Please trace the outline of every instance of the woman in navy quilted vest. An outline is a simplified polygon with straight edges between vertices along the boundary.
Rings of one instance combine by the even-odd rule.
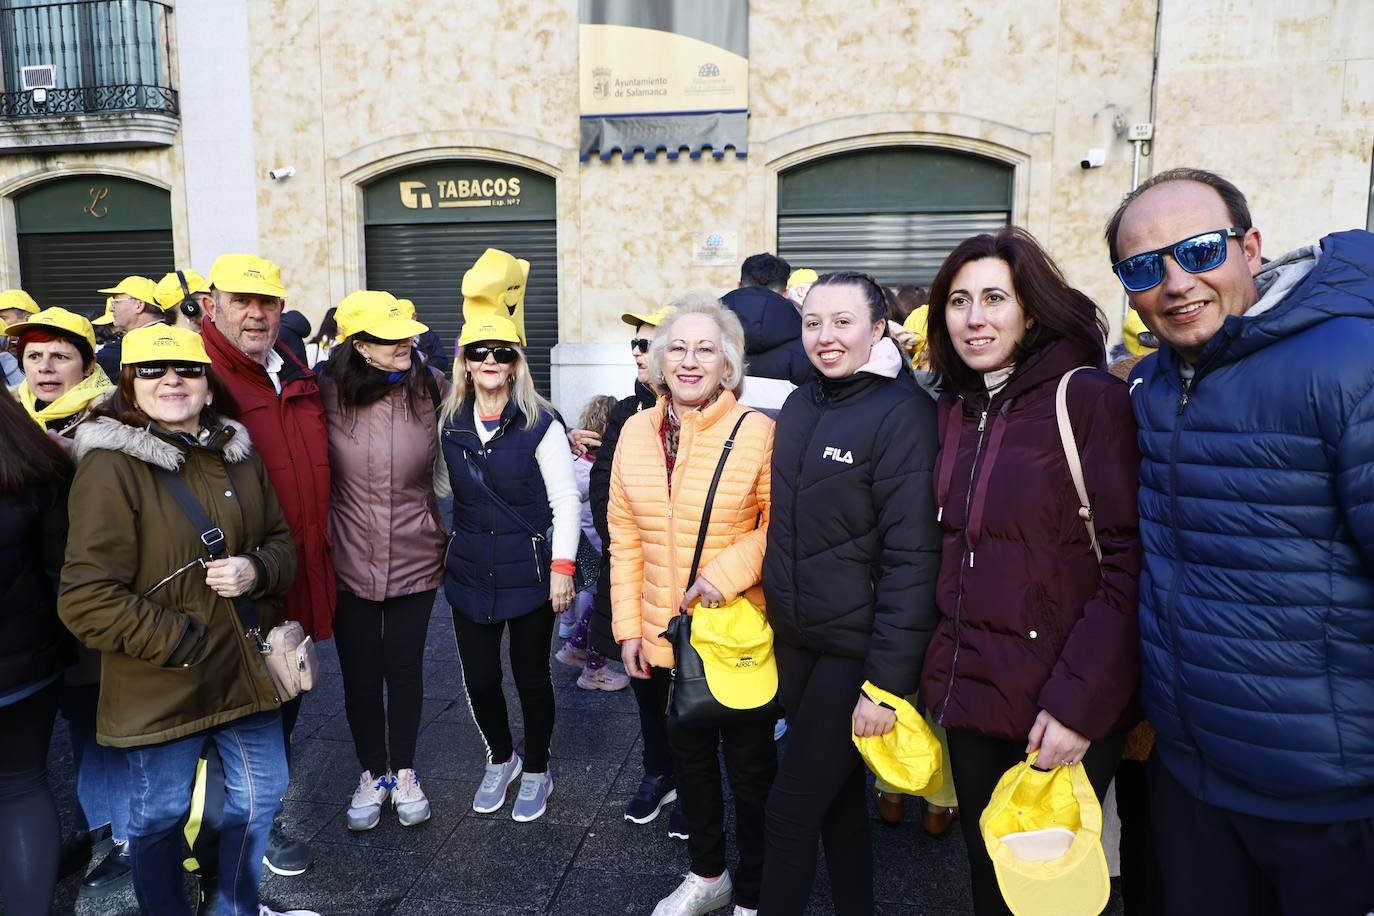
[[[1129,729],[1138,719],[1135,698],[1139,675],[1137,600],[1140,548],[1136,502],[1139,453],[1127,387],[1103,370],[1105,325],[1092,299],[1068,284],[1037,242],[1020,228],[964,240],[942,265],[931,287],[928,341],[940,388],[940,449],[934,489],[943,538],[937,599],[940,620],[925,657],[920,690],[930,711],[947,730],[954,781],[968,816],[962,819],[977,914],[1007,914],[977,818],[1003,773],[1033,751],[1040,769],[1082,765],[1100,799],[1111,781]],[[1080,367],[1066,387],[1071,444],[1062,439],[1056,402],[1062,379]],[[1082,508],[1070,460],[1080,461],[1089,509]]]
[[[519,789],[511,816],[519,823],[542,817],[554,785],[548,766],[555,702],[548,659],[554,621],[572,603],[574,562],[579,533],[580,503],[563,426],[547,401],[536,392],[514,323],[501,315],[489,314],[467,320],[459,337],[463,361],[441,408],[441,491],[445,477],[452,490],[454,528],[445,559],[444,590],[451,607],[466,692],[475,721],[488,747],[487,767],[473,801],[473,810],[486,814],[503,808],[509,786],[519,778]],[[515,753],[501,682],[500,642],[509,630],[509,657],[525,725],[525,758]]]

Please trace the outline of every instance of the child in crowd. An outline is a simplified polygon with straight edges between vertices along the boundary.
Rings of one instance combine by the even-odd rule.
[[[596,588],[609,588],[609,582],[599,582],[578,594],[573,604],[560,618],[559,635],[567,640],[554,656],[560,663],[582,669],[576,683],[581,689],[617,691],[629,685],[629,677],[607,666],[607,659],[590,646],[588,637]],[[581,528],[586,537],[599,551],[604,548],[593,523],[589,494],[590,472],[596,457],[596,449],[590,449],[579,457],[573,458],[575,476],[582,505]],[[605,431],[610,411],[616,404],[616,398],[606,395],[592,397],[582,412],[578,427],[601,435]]]

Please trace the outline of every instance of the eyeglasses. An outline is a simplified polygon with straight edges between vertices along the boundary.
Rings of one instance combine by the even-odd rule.
[[[467,361],[482,363],[490,356],[499,364],[512,364],[519,358],[519,352],[515,347],[505,346],[469,345],[464,347],[464,357]]]
[[[207,365],[200,363],[143,363],[134,365],[135,377],[146,380],[151,380],[163,378],[170,368],[179,378],[202,378],[206,376]]]
[[[651,340],[647,338],[635,338],[630,340],[630,345],[632,352],[636,352],[642,354],[647,354],[651,344]]]
[[[690,348],[680,343],[672,343],[664,350],[664,357],[666,361],[674,363],[682,362],[690,351],[695,354],[696,361],[702,364],[712,363],[720,356],[714,345],[708,344],[703,344],[696,347]]]
[[[1168,253],[1183,270],[1195,274],[1212,270],[1222,265],[1227,259],[1229,238],[1243,238],[1247,230],[1239,227],[1231,227],[1202,233],[1152,251],[1144,252],[1122,259],[1113,265],[1113,270],[1127,291],[1138,292],[1150,289],[1162,282],[1165,274],[1163,256]]]

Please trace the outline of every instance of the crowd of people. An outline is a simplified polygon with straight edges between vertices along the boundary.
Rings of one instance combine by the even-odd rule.
[[[59,873],[93,860],[81,893],[96,898],[131,883],[144,913],[262,914],[260,873],[303,874],[313,855],[281,819],[309,644],[334,637],[359,776],[344,819],[349,831],[373,830],[389,808],[406,828],[431,818],[417,754],[426,632],[441,588],[452,615],[465,697],[487,753],[471,770],[472,810],[509,816],[530,823],[556,804],[552,661],[577,668],[580,689],[633,692],[642,739],[644,775],[623,816],[647,825],[669,807],[668,834],[686,841],[686,874],[654,916],[805,912],[822,850],[837,914],[874,912],[870,794],[883,821],[901,821],[904,790],[879,777],[871,793],[861,740],[895,734],[902,709],[916,709],[939,744],[944,782],[924,796],[924,827],[937,835],[958,821],[978,916],[1014,912],[987,823],[1016,767],[1070,775],[1100,803],[1116,782],[1125,913],[1362,916],[1374,910],[1374,334],[1374,234],[1348,230],[1268,261],[1242,191],[1213,172],[1178,168],[1148,178],[1110,215],[1105,255],[1131,303],[1124,359],[1110,358],[1102,309],[1068,282],[1039,241],[1015,227],[958,243],[925,290],[886,287],[864,272],[796,270],[770,253],[746,259],[737,291],[687,294],[623,315],[637,372],[629,398],[594,397],[574,427],[534,387],[522,307],[529,263],[492,248],[466,272],[455,360],[406,300],[368,289],[346,296],[318,330],[290,311],[279,265],[255,255],[223,254],[208,273],[124,278],[96,322],[12,290],[0,294],[14,397],[0,397],[0,588],[8,638],[0,653],[0,831],[13,855],[0,880],[5,913],[46,914]],[[683,614],[697,630],[762,628],[776,669],[776,705],[714,721],[675,715]],[[59,715],[71,730],[80,831],[63,839],[45,762]],[[288,621],[307,637],[293,681],[273,668]],[[502,689],[503,643],[521,709],[514,729]],[[733,806],[734,870],[729,870],[722,762]],[[193,862],[201,897],[186,900],[181,879]]]

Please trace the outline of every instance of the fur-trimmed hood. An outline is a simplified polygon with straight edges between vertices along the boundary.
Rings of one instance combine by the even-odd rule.
[[[75,431],[74,444],[74,456],[78,462],[96,449],[121,452],[148,464],[171,471],[177,471],[185,461],[185,447],[152,431],[151,426],[133,427],[110,417],[98,417],[80,424]],[[202,435],[201,446],[220,451],[227,462],[234,463],[246,460],[253,452],[252,442],[246,428],[235,420],[223,419],[218,429]]]

